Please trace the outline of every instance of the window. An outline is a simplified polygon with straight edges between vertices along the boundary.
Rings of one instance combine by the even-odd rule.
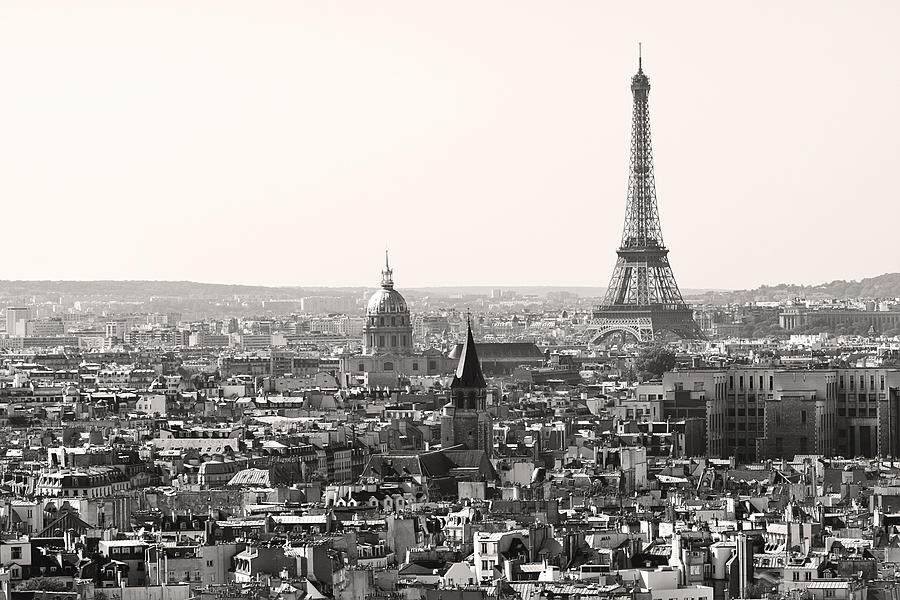
[[[845,386],[844,376],[842,374],[839,378],[839,386],[842,390]]]
[[[485,571],[489,570],[489,562],[485,560],[483,560],[482,563],[482,570]]]
[[[394,367],[393,363],[389,361],[386,361],[383,367],[384,371],[393,371]]]
[[[428,363],[428,368],[431,372],[432,371],[436,370],[436,361],[432,360],[429,360]]]
[[[396,326],[396,317],[392,316],[391,319],[391,324],[392,326]]]
[[[383,335],[379,335],[378,340],[379,338],[379,343],[377,344],[381,347],[384,347],[385,345],[385,336]]]
[[[801,412],[801,423],[806,423],[807,421],[807,411],[803,410]]]
[[[384,325],[385,321],[384,322],[384,317],[380,317],[379,320],[379,325],[382,326]]]
[[[22,547],[18,546],[12,546],[11,549],[11,558],[15,560],[16,559],[21,559],[22,557]]]
[[[744,387],[744,378],[743,376],[739,376],[739,389],[743,389]]]
[[[481,552],[482,554],[486,554],[488,551],[488,546],[486,543],[482,543],[481,546]]]
[[[734,388],[734,378],[733,376],[729,376],[729,388],[732,389]]]
[[[207,560],[206,562],[206,566],[209,567],[213,567],[214,563],[212,560]]]
[[[391,345],[392,347],[396,347],[397,346],[397,342],[398,340],[396,335],[392,335],[391,338]]]
[[[365,367],[363,363],[359,363],[358,366],[358,371],[362,372],[365,371]]]
[[[414,371],[418,371],[419,370],[419,366],[417,362],[413,362],[412,366],[412,370]]]

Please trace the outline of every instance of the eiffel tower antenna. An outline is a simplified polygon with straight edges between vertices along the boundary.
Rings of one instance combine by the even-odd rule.
[[[602,304],[595,308],[593,322],[589,332],[590,342],[596,342],[615,332],[626,334],[642,342],[652,341],[657,334],[666,331],[684,339],[703,339],[703,335],[693,318],[693,310],[684,302],[668,260],[668,250],[664,244],[658,211],[649,120],[649,79],[642,70],[642,48],[639,42],[639,67],[631,82],[633,106],[630,166],[624,226],[616,264]]]

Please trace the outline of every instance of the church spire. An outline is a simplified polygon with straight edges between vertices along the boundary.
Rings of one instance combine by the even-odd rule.
[[[390,268],[389,261],[388,251],[386,248],[385,253],[385,268],[382,272],[382,287],[386,289],[392,289],[394,284],[392,277],[392,269]]]
[[[471,321],[467,325],[467,338],[464,344],[461,352],[457,369],[453,380],[451,384],[451,388],[486,388],[487,386],[483,375],[474,340],[471,327]]]

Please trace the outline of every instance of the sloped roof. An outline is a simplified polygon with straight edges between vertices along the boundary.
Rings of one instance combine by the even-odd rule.
[[[479,344],[479,354],[483,360],[489,361],[504,358],[525,358],[544,359],[544,354],[537,345],[531,342],[483,342]],[[447,356],[451,359],[458,359],[461,355],[465,344],[457,344]]]
[[[451,389],[460,388],[486,388],[486,383],[482,371],[470,325],[467,329],[467,338],[462,350],[459,360],[458,366],[451,385]]]
[[[433,561],[424,560],[407,563],[399,568],[399,576],[428,575],[444,575],[449,567],[445,561]]]
[[[80,518],[72,511],[67,510],[58,518],[47,525],[43,530],[38,533],[35,537],[39,538],[44,537],[56,537],[55,532],[58,530],[63,533],[69,530],[73,530],[79,534],[85,533],[91,526]]]
[[[455,447],[450,449],[427,452],[416,454],[394,454],[372,455],[363,475],[375,474],[381,477],[406,477],[418,475],[423,475],[430,478],[441,478],[453,474],[454,470],[467,469],[484,471],[486,475],[496,474],[484,451],[480,450],[468,450]]]
[[[486,456],[484,450],[452,449],[446,449],[443,453],[456,467],[467,468],[476,468],[481,467]]]

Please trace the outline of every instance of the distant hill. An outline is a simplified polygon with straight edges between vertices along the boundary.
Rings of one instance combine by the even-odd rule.
[[[828,283],[810,286],[791,284],[780,284],[772,286],[761,286],[753,290],[742,290],[709,292],[702,294],[691,295],[690,300],[694,302],[719,303],[734,303],[776,301],[789,300],[795,298],[817,299],[872,298],[879,298],[883,299],[900,297],[900,273],[890,273],[855,281],[836,280]]]
[[[116,281],[110,280],[88,281],[55,281],[47,280],[39,281],[8,280],[0,282],[0,294],[7,296],[22,296],[56,294],[86,297],[112,297],[122,299],[141,299],[146,300],[152,297],[188,297],[198,299],[218,299],[233,296],[253,296],[260,295],[274,298],[289,297],[297,297],[309,293],[300,288],[283,288],[229,284],[214,284],[183,281],[156,281],[136,280]]]
[[[203,283],[187,281],[115,280],[82,281],[60,280],[0,280],[0,296],[11,297],[57,294],[84,297],[102,297],[145,300],[151,297],[187,297],[195,299],[219,299],[235,296],[277,299],[293,299],[311,295],[360,295],[375,286],[331,287],[320,286],[286,287],[233,284]],[[399,287],[402,292],[411,296],[489,296],[494,289],[524,295],[545,296],[549,293],[566,292],[583,297],[601,297],[605,292],[605,287],[573,286],[450,286],[428,287]],[[685,294],[703,294],[711,291],[705,290],[685,290]]]
[[[169,281],[128,280],[124,281],[102,280],[98,281],[0,280],[0,297],[25,300],[32,296],[57,295],[74,296],[82,298],[102,298],[129,301],[146,301],[150,299],[179,298],[210,301],[234,297],[264,299],[293,299],[313,295],[362,295],[375,286],[333,287],[318,286],[290,287]],[[900,273],[891,273],[855,281],[838,280],[818,285],[809,286],[790,284],[764,286],[751,290],[683,289],[683,294],[688,301],[694,303],[741,303],[755,301],[779,301],[800,297],[814,299],[843,298],[900,298]],[[567,292],[581,297],[594,298],[603,297],[605,287],[575,286],[500,285],[487,286],[399,287],[402,292],[412,298],[424,296],[489,296],[494,289],[524,295],[544,296],[556,292]]]

